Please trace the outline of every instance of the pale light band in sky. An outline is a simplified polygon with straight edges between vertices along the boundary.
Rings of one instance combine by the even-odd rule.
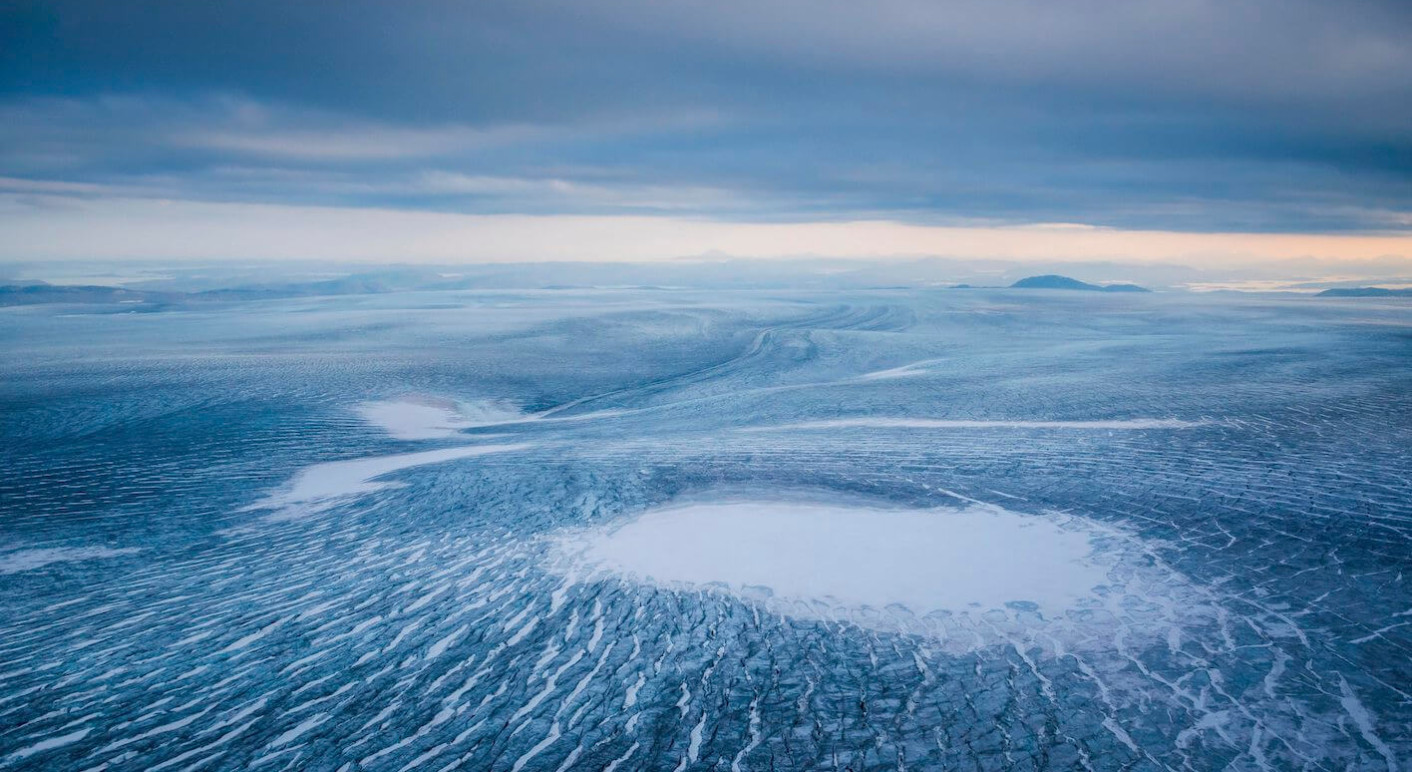
[[[1412,258],[1412,236],[1248,233],[1194,233],[1096,228],[1069,224],[1017,226],[931,226],[880,220],[834,222],[750,223],[654,216],[479,215],[403,210],[58,196],[0,198],[0,260],[254,259],[315,259],[425,263],[563,261],[655,261],[717,252],[748,257],[822,256],[852,258],[915,256],[1071,261],[1176,262],[1197,266],[1303,258],[1363,260],[1386,257]]]

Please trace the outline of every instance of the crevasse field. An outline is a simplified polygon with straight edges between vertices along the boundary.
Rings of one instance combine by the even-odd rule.
[[[962,290],[810,293],[605,290],[419,293],[251,302],[139,314],[130,307],[37,306],[0,309],[0,768],[69,770],[365,770],[1406,769],[1412,761],[1412,306],[1403,301]]]

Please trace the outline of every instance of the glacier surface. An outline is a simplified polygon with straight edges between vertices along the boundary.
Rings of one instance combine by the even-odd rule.
[[[1412,755],[1412,305],[1261,296],[1089,295],[994,290],[724,291],[608,289],[428,292],[232,303],[138,314],[92,306],[0,308],[0,761],[0,769],[149,770],[448,770],[1405,769]]]

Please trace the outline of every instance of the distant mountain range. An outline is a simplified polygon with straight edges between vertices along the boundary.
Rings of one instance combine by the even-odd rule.
[[[55,285],[44,283],[20,285],[0,285],[0,306],[32,305],[61,303],[82,304],[120,304],[139,307],[132,310],[161,310],[175,306],[210,301],[239,301],[391,292],[397,289],[373,277],[353,276],[339,279],[313,282],[241,286],[198,291],[150,290],[97,285]]]
[[[1101,285],[1092,284],[1069,277],[1059,275],[1049,274],[1024,278],[1011,284],[1010,288],[1023,289],[1040,289],[1115,292],[1151,292],[1146,288],[1133,284],[1124,283]]]
[[[158,311],[216,302],[233,302],[341,295],[363,295],[407,291],[533,289],[591,289],[609,287],[774,287],[807,286],[811,288],[880,287],[915,287],[927,285],[902,274],[868,281],[862,279],[829,281],[831,277],[797,276],[788,263],[752,265],[743,260],[710,266],[689,275],[687,266],[543,265],[489,265],[460,267],[456,273],[420,268],[397,268],[309,281],[220,282],[148,282],[145,286],[67,285],[32,281],[21,284],[0,284],[0,307],[48,304],[85,304],[110,306],[110,311]],[[1094,284],[1058,274],[1042,274],[1017,280],[1008,288],[1119,293],[1142,293],[1152,291],[1131,283]],[[1331,288],[1317,294],[1321,297],[1412,297],[1412,290],[1369,286]],[[1000,289],[1004,287],[958,284],[954,289]]]
[[[1412,289],[1395,289],[1380,287],[1353,287],[1351,288],[1337,288],[1327,289],[1317,294],[1321,297],[1412,297]]]
[[[0,285],[0,306],[51,304],[109,305],[124,311],[157,311],[196,304],[339,295],[362,295],[414,290],[443,290],[521,288],[560,289],[623,286],[734,286],[765,287],[802,285],[815,286],[824,283],[817,277],[791,275],[789,264],[741,265],[737,260],[729,264],[704,266],[704,276],[692,276],[703,271],[686,266],[548,266],[469,266],[454,274],[420,268],[397,268],[311,281],[213,282],[216,286],[182,286],[155,282],[128,287],[34,283]],[[1134,284],[1095,285],[1058,274],[1026,277],[1009,286],[1019,289],[1052,289],[1109,292],[1149,292]],[[919,286],[898,276],[899,280],[859,282],[865,286]],[[757,275],[738,276],[741,268],[753,268]]]
[[[157,293],[106,286],[84,286],[34,284],[0,286],[0,305],[27,305],[53,303],[145,303],[164,299],[168,293]]]

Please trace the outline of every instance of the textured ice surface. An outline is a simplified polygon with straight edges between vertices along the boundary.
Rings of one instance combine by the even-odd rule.
[[[0,546],[7,552],[140,549],[103,558],[26,563],[0,576],[0,770],[1393,770],[1412,761],[1412,309],[1405,303],[1169,296],[1059,297],[977,291],[416,293],[203,306],[199,311],[0,309]],[[932,517],[909,544],[872,546],[919,552],[932,526],[990,512],[976,550],[1025,569],[1083,551],[1078,566],[1102,579],[1061,600],[968,582],[982,606],[920,612],[845,600],[868,577],[869,599],[952,589],[902,586],[919,564],[869,554],[871,538],[898,531],[890,517]],[[774,535],[820,539],[819,553],[778,542],[775,552],[806,563],[842,551],[827,596],[757,559],[741,565],[702,560],[738,534],[742,512],[711,506],[780,501],[845,513],[841,528],[783,528]],[[678,582],[568,559],[553,547],[570,536],[616,539],[694,506],[699,525],[662,550],[626,554],[701,573]],[[358,407],[439,395],[434,406],[502,399],[535,420],[480,421],[398,408],[391,422],[370,423]]]
[[[588,564],[644,579],[700,586],[718,583],[755,596],[763,590],[782,600],[811,602],[852,609],[902,606],[917,616],[939,611],[961,612],[1000,609],[1015,601],[1032,603],[1048,614],[1062,614],[1106,581],[1106,571],[1090,558],[1095,534],[1071,522],[1067,529],[1051,518],[1020,515],[995,506],[963,509],[902,510],[772,501],[744,501],[720,504],[699,504],[654,510],[601,533],[589,532],[562,537],[560,547]]]

